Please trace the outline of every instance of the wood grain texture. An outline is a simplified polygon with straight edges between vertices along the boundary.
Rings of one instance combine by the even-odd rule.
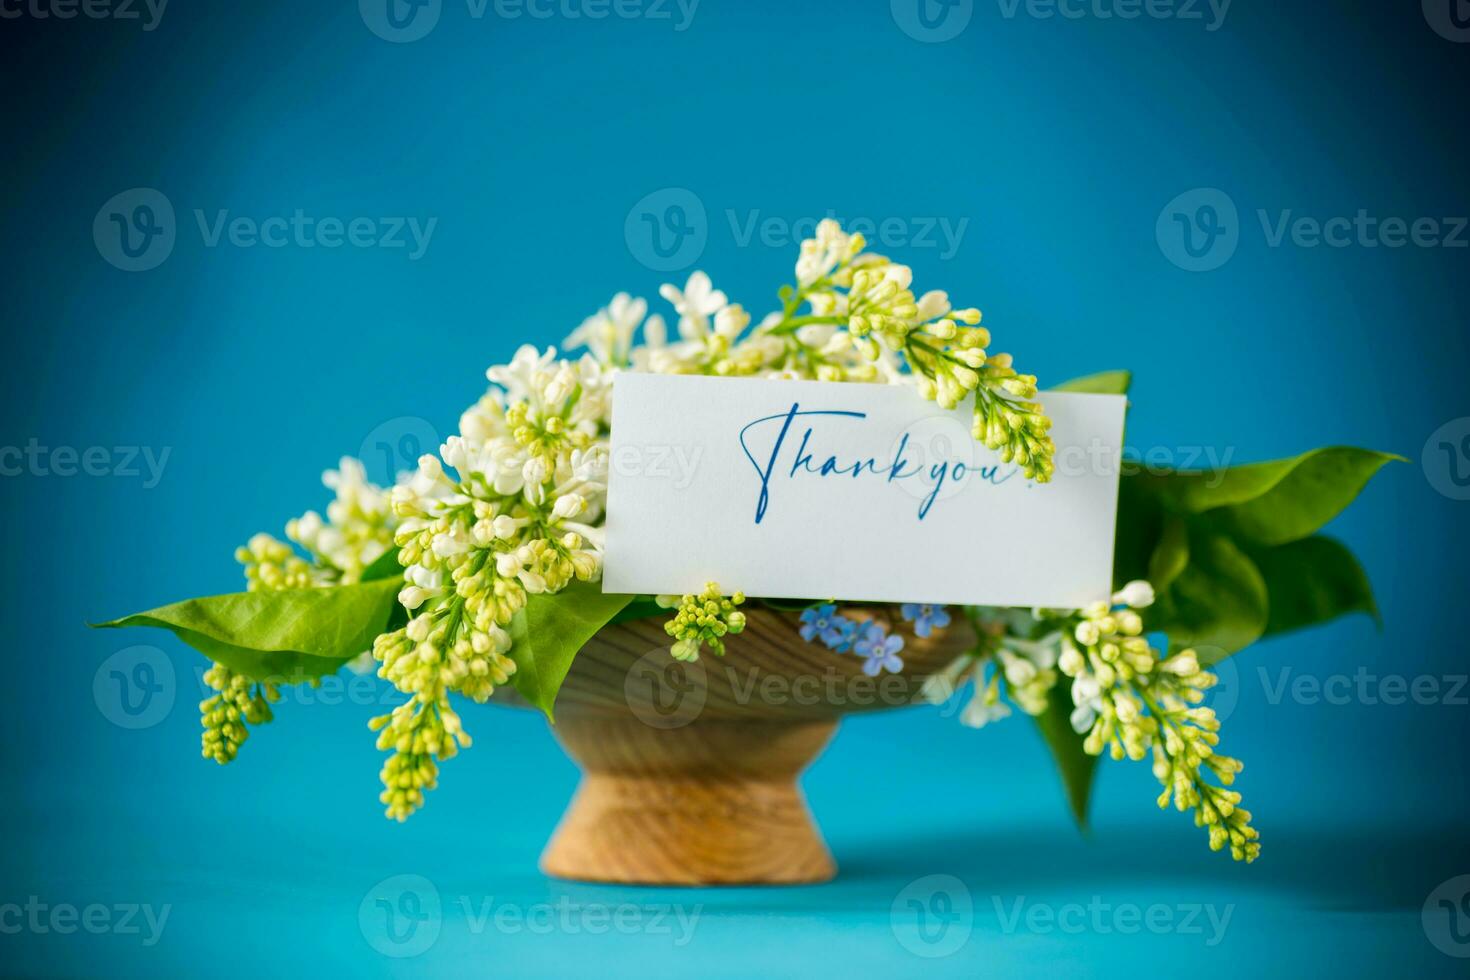
[[[692,720],[834,720],[846,714],[919,704],[922,681],[974,646],[974,632],[962,616],[940,635],[922,639],[905,632],[904,671],[875,678],[863,674],[863,659],[853,653],[837,654],[819,642],[807,643],[799,637],[799,615],[757,607],[748,609],[746,630],[727,639],[727,654],[716,657],[706,648],[697,662],[684,663],[671,658],[672,639],[663,630],[663,618],[636,620],[605,627],[579,652],[557,696],[555,709],[558,722],[565,716],[595,714],[624,717],[631,713],[661,727],[678,727]],[[843,614],[860,621],[877,617],[896,629],[899,625],[885,607],[843,607]],[[508,685],[495,693],[497,703],[526,706]]]
[[[706,653],[694,664],[673,660],[661,619],[632,621],[605,628],[579,653],[557,698],[555,735],[583,771],[583,782],[541,859],[543,871],[554,876],[587,881],[674,885],[811,883],[829,880],[837,870],[796,784],[799,774],[827,744],[841,715],[914,704],[924,679],[969,649],[975,638],[961,619],[942,636],[925,640],[906,635],[903,672],[872,679],[862,672],[862,659],[801,640],[797,614],[752,607],[744,633],[728,639],[725,657]],[[886,609],[843,609],[854,619],[888,614]],[[512,692],[497,692],[496,701],[518,703]]]
[[[583,769],[584,779],[541,861],[544,872],[558,877],[605,882],[680,885],[810,883],[830,880],[836,867],[810,816],[796,781],[800,771],[823,749],[835,729],[835,722],[701,721],[676,729],[655,729],[631,717],[567,717],[556,726],[557,737]]]

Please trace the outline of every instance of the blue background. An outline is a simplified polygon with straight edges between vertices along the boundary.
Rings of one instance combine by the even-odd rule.
[[[6,112],[4,445],[169,447],[163,479],[25,474],[0,479],[10,547],[0,594],[10,651],[0,702],[5,781],[0,902],[170,904],[158,944],[121,934],[0,933],[4,972],[53,975],[352,974],[522,976],[799,973],[1094,975],[1212,971],[1454,974],[1463,965],[1430,945],[1419,910],[1436,885],[1469,871],[1465,705],[1273,703],[1258,673],[1464,676],[1466,504],[1435,492],[1420,450],[1440,425],[1466,415],[1466,249],[1269,246],[1255,212],[1440,218],[1470,213],[1461,100],[1469,47],[1437,37],[1411,1],[1343,13],[1317,4],[1238,3],[1216,32],[1200,21],[1034,18],[982,2],[954,40],[925,44],[900,29],[888,3],[703,0],[686,31],[673,19],[473,18],[461,0],[446,0],[435,30],[413,43],[387,43],[343,3],[171,4],[154,31],[120,20],[11,18]],[[325,499],[317,473],[386,434],[448,433],[484,385],[483,370],[524,342],[553,343],[619,289],[652,298],[663,280],[624,223],[639,199],[671,186],[690,190],[706,210],[699,266],[757,315],[772,306],[796,253],[736,233],[752,218],[969,219],[959,249],[885,247],[930,287],[982,308],[1001,348],[1047,383],[1116,366],[1136,371],[1130,446],[1210,447],[1240,463],[1345,442],[1404,454],[1330,530],[1354,547],[1377,587],[1386,629],[1361,616],[1242,652],[1224,745],[1248,763],[1240,784],[1264,837],[1264,857],[1248,869],[1210,852],[1187,817],[1155,810],[1147,765],[1103,764],[1090,837],[1073,830],[1048,756],[1025,718],[974,733],[929,709],[850,720],[803,783],[843,872],[822,888],[683,892],[595,887],[545,880],[534,863],[577,778],[539,719],[528,714],[467,708],[476,746],[445,766],[441,788],[405,827],[381,818],[369,704],[285,704],[228,770],[198,758],[198,656],[166,635],[87,632],[82,623],[242,584],[231,549]],[[287,215],[438,218],[428,250],[206,247],[192,214]],[[691,943],[660,933],[600,936],[474,930],[458,897],[526,908],[549,902],[703,905]],[[1057,907],[1098,902],[1234,905],[1223,943],[1198,935],[1005,929],[1014,902]],[[1219,187],[1239,206],[1239,251],[1218,270],[1190,274],[1170,262],[1154,231],[1159,212],[1180,192]],[[129,274],[103,260],[91,228],[106,200],[136,186],[163,192],[179,215],[174,252],[154,270]],[[401,873],[426,876],[446,907],[439,939],[415,959],[382,958],[359,925],[358,906],[379,881]],[[155,726],[133,731],[114,725],[92,692],[98,667],[123,646],[160,647],[175,670],[175,707]],[[923,961],[902,944],[889,906],[913,879],[956,875],[973,896],[973,931],[953,956]]]

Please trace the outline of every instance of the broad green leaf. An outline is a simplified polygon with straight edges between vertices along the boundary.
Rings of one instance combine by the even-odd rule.
[[[1190,514],[1210,513],[1222,527],[1228,527],[1233,535],[1264,545],[1282,544],[1312,535],[1353,501],[1372,476],[1386,463],[1403,457],[1348,447],[1329,447],[1288,459],[1244,465],[1219,471],[1183,471],[1138,476],[1145,487],[1169,509]]]
[[[360,581],[372,581],[403,576],[404,569],[398,560],[398,547],[391,547],[364,570]]]
[[[1149,628],[1168,632],[1172,645],[1214,647],[1231,654],[1253,643],[1264,633],[1268,620],[1268,594],[1263,577],[1249,556],[1229,537],[1206,528],[1193,529],[1189,537],[1189,562],[1167,590],[1163,591],[1147,617]]]
[[[371,648],[374,638],[383,631],[394,608],[401,581],[395,578],[344,586],[238,593],[193,599],[99,624],[97,628],[144,626],[168,629],[206,656],[256,680],[270,678],[305,679],[334,672],[344,662]]]
[[[1318,623],[1353,611],[1373,612],[1372,595],[1361,569],[1341,545],[1314,543],[1295,550],[1285,546],[1305,540],[1352,501],[1375,471],[1397,456],[1341,447],[1314,451],[1294,458],[1216,471],[1127,474],[1121,482],[1114,577],[1121,582],[1144,574],[1153,581],[1161,599],[1147,617],[1151,627],[1169,632],[1174,643],[1216,647],[1231,654],[1266,634]]]
[[[1188,526],[1183,518],[1172,514],[1163,516],[1160,536],[1149,562],[1148,580],[1156,590],[1166,590],[1188,566],[1190,556],[1188,537]]]
[[[1074,731],[1070,722],[1070,714],[1073,709],[1069,683],[1058,683],[1049,694],[1050,704],[1044,713],[1033,718],[1058,767],[1071,811],[1078,826],[1086,829],[1090,795],[1097,758],[1083,751],[1083,736]]]
[[[1120,479],[1114,551],[1114,586],[1120,587],[1130,581],[1148,577],[1153,556],[1163,532],[1163,508],[1156,496],[1148,492],[1136,477],[1125,474]]]
[[[1366,613],[1381,627],[1381,620],[1367,576],[1350,551],[1338,541],[1325,536],[1313,537],[1257,552],[1253,557],[1266,585],[1269,597],[1269,616],[1265,634],[1271,635],[1320,624],[1350,613]]]
[[[1127,394],[1131,385],[1131,371],[1117,370],[1095,374],[1073,379],[1056,386],[1051,390],[1071,392],[1103,394]]]
[[[526,701],[542,710],[553,721],[553,704],[575,656],[594,634],[606,625],[633,600],[634,596],[603,593],[599,584],[575,582],[556,594],[532,595],[509,625],[513,643],[510,654],[517,668],[512,677],[515,688]]]
[[[658,605],[654,597],[648,596],[632,596],[625,607],[609,620],[609,625],[625,622],[662,616],[672,616],[674,611]]]

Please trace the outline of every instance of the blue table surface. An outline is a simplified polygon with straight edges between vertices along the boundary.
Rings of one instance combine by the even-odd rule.
[[[41,975],[218,975],[562,976],[581,970],[628,977],[673,973],[800,976],[821,968],[860,975],[1124,976],[1140,969],[1292,975],[1463,975],[1427,937],[1422,905],[1449,870],[1470,867],[1470,849],[1461,828],[1428,822],[1370,826],[1346,809],[1340,821],[1292,818],[1290,803],[1277,798],[1257,820],[1266,830],[1266,854],[1248,869],[1210,852],[1184,816],[1153,810],[1147,773],[1104,771],[1098,820],[1085,838],[1069,826],[1036,735],[1021,720],[977,735],[926,708],[848,721],[803,783],[841,870],[834,883],[803,887],[688,889],[604,886],[552,880],[537,872],[535,860],[576,780],[575,768],[550,752],[544,722],[528,714],[487,707],[472,715],[478,744],[450,764],[428,807],[404,827],[382,820],[372,800],[374,752],[360,723],[370,706],[313,706],[317,719],[288,703],[272,729],[261,729],[229,770],[191,758],[189,705],[150,730],[116,736],[43,794],[29,794],[22,823],[7,839],[45,844],[7,848],[0,860],[8,896],[46,906],[7,913],[2,925],[33,914],[50,927],[2,937],[7,971]],[[118,930],[61,932],[50,919],[53,906],[107,906]],[[1265,754],[1257,767],[1272,775],[1292,762]],[[121,770],[135,790],[100,792]],[[341,755],[325,773],[309,755]]]

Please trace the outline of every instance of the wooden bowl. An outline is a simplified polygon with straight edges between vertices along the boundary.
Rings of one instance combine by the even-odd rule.
[[[801,640],[798,614],[751,607],[744,633],[728,638],[723,658],[706,651],[693,664],[673,660],[661,617],[604,627],[578,654],[558,696],[553,732],[583,772],[583,780],[541,859],[542,870],[555,877],[588,881],[674,885],[811,883],[831,880],[837,868],[807,808],[796,778],[829,742],[841,715],[917,704],[923,680],[974,646],[974,634],[962,617],[940,635],[923,640],[906,634],[903,672],[872,678],[862,672],[862,658]],[[843,609],[852,619],[893,618],[887,608]],[[495,699],[517,704],[513,690]]]

